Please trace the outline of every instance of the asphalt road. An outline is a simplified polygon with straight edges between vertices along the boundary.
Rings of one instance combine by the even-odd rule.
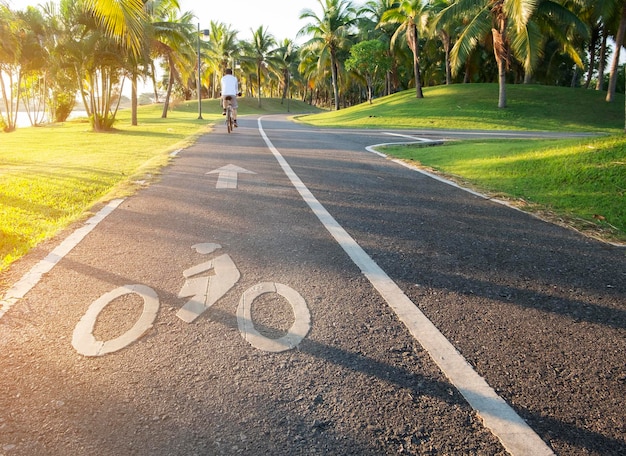
[[[497,455],[501,454],[626,455],[626,251],[622,248],[606,245],[441,182],[365,150],[373,144],[407,140],[378,131],[320,130],[297,125],[278,116],[261,119],[242,117],[236,133],[228,135],[222,125],[176,156],[157,182],[114,206],[97,224],[87,223],[75,248],[59,247],[39,264],[36,251],[13,269],[36,268],[6,294],[0,319],[0,455],[222,455],[241,454],[366,455],[399,454]],[[399,132],[441,140],[441,132]],[[53,263],[54,267],[35,283],[36,271]]]

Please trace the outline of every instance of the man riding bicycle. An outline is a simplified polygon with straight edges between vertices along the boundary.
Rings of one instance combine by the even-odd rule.
[[[230,101],[232,110],[232,115],[235,127],[237,127],[237,111],[238,105],[237,100],[237,96],[240,95],[238,81],[234,75],[232,69],[227,68],[224,75],[221,80],[221,91],[223,111],[222,115],[226,115],[227,97],[230,97]]]

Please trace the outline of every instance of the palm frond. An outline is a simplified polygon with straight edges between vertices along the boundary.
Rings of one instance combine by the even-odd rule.
[[[85,0],[87,7],[93,11],[97,19],[108,35],[129,49],[134,53],[138,54],[141,52],[144,34],[144,27],[146,16],[142,0]]]

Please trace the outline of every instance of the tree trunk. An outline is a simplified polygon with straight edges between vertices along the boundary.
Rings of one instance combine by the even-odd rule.
[[[595,65],[595,57],[596,59],[595,50],[596,44],[599,38],[599,31],[597,27],[593,27],[591,33],[591,37],[587,51],[589,55],[589,61],[588,70],[584,87],[586,89],[588,89],[590,85]]]
[[[626,30],[626,1],[622,8],[621,18],[617,35],[615,39],[616,47],[614,52],[612,66],[610,75],[609,84],[606,100],[608,103],[613,101],[616,89],[618,74],[620,53]]]
[[[598,78],[596,86],[596,91],[602,91],[604,87],[604,79],[605,61],[606,49],[608,33],[606,23],[602,29],[602,39],[600,53],[599,57],[598,72]]]
[[[261,66],[260,62],[257,66],[257,73],[258,93],[258,106],[260,109],[261,105]]]
[[[287,98],[289,89],[290,81],[290,77],[289,70],[284,68],[283,73],[283,77],[284,83],[282,96],[281,103],[281,105],[286,98]]]
[[[153,85],[154,95],[155,99],[155,103],[159,103],[159,97],[157,85],[156,75],[156,71],[153,60],[150,61],[151,71],[151,77]]]
[[[338,71],[336,63],[336,57],[331,50],[331,66],[332,82],[333,92],[334,98],[335,110],[339,110],[340,108],[339,96],[338,85]]]
[[[7,95],[4,79],[0,82],[1,88],[2,86],[3,97],[7,114],[4,130],[6,132],[12,132],[16,130],[17,126],[17,116],[19,109],[21,78],[21,72],[19,70],[16,84],[14,85],[13,75],[9,72],[8,72],[9,95]],[[14,99],[13,89],[16,86],[17,94]],[[3,77],[1,70],[0,72],[0,78]]]
[[[174,82],[174,75],[170,66],[170,71],[168,84],[167,91],[162,113],[161,118],[167,118],[167,113],[169,109],[169,105],[171,97],[172,89]]]
[[[131,85],[132,85],[131,90],[131,126],[138,126],[137,111],[138,105],[137,82],[137,75],[135,70],[133,70]]]
[[[506,108],[506,82],[507,60],[507,53],[505,32],[506,28],[505,20],[501,20],[500,25],[500,30],[492,29],[494,53],[498,69],[498,77],[499,91],[498,108]]]
[[[506,95],[506,72],[505,63],[501,60],[497,61],[498,67],[498,73],[499,89],[498,108],[506,108],[507,104]]]
[[[452,83],[450,58],[451,44],[450,36],[444,31],[440,31],[441,35],[442,42],[444,46],[445,58],[446,84],[446,85],[450,85]]]
[[[413,54],[414,74],[416,89],[416,98],[423,98],[419,60],[419,47],[417,29],[414,23],[407,29],[407,38],[409,46]]]

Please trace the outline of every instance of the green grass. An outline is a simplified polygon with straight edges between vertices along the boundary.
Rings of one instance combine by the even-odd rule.
[[[522,140],[457,142],[437,147],[394,146],[385,148],[384,152],[432,169],[447,176],[461,184],[498,198],[505,199],[524,210],[534,212],[543,217],[575,228],[587,234],[616,242],[626,242],[626,137],[613,135],[608,137],[570,140]]]
[[[497,109],[498,86],[494,84],[461,84],[456,85],[425,88],[423,99],[416,99],[414,90],[407,91],[344,110],[300,117],[298,121],[318,126],[336,127],[463,129],[485,130],[494,129],[601,132],[609,135],[589,139],[563,140],[513,140],[467,141],[435,147],[405,146],[386,147],[383,151],[388,154],[434,170],[479,191],[509,200],[523,209],[534,212],[547,219],[573,227],[590,235],[614,242],[626,243],[626,137],[624,133],[624,95],[617,95],[615,103],[605,103],[605,93],[588,90],[528,85],[508,85],[508,108]]]
[[[498,89],[497,84],[457,84],[424,88],[424,98],[418,100],[413,89],[375,100],[371,106],[367,103],[346,109],[304,117],[300,121],[320,126],[335,127],[456,129],[585,131],[599,131],[613,133],[622,132],[624,128],[624,95],[619,93],[614,103],[604,102],[605,93],[589,90],[531,85],[507,85],[507,109],[497,109]]]
[[[203,120],[198,120],[197,102],[182,103],[168,114],[168,119],[160,119],[162,106],[156,105],[139,108],[139,126],[130,127],[130,111],[120,111],[114,132],[106,133],[93,133],[85,119],[67,122],[61,125],[32,128],[22,128],[12,133],[0,133],[0,271],[7,269],[9,265],[42,241],[51,237],[70,224],[87,216],[90,208],[104,201],[132,193],[141,181],[154,179],[162,166],[168,163],[170,152],[191,143],[198,134],[208,131],[211,124],[222,119],[218,100],[204,100],[203,105]],[[243,98],[240,102],[240,114],[286,112],[287,107],[278,100],[263,100],[262,109],[257,108],[257,100]],[[310,106],[291,100],[291,111],[314,111]]]

